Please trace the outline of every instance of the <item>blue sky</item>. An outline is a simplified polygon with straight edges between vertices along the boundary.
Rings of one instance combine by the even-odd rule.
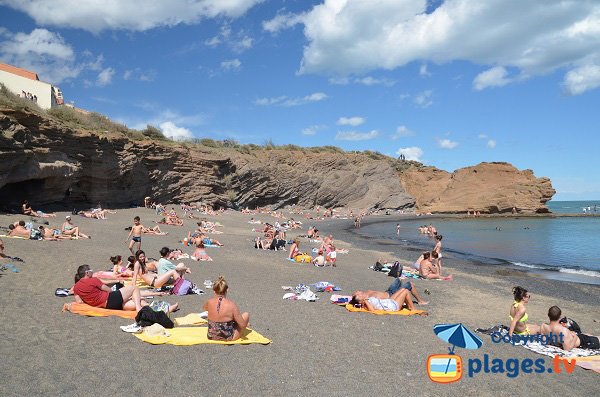
[[[349,150],[375,150],[396,157],[399,153],[449,171],[484,161],[506,161],[552,179],[558,199],[600,199],[600,180],[597,163],[600,97],[600,4],[596,1],[546,2],[450,0],[445,1],[405,0],[332,0],[324,1],[226,0],[155,1],[80,0],[75,8],[69,0],[0,0],[0,61],[36,71],[42,79],[60,86],[67,102],[73,101],[76,106],[105,114],[136,129],[151,123],[172,137],[232,138],[241,142],[262,144],[270,138],[277,144],[291,143],[305,146],[334,145]]]

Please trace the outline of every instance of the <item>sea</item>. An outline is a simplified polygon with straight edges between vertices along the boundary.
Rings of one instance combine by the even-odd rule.
[[[358,233],[373,237],[394,240],[398,245],[413,246],[429,250],[435,245],[432,239],[418,232],[418,226],[432,224],[436,227],[438,234],[443,235],[443,250],[455,257],[491,264],[513,266],[539,272],[551,278],[596,284],[600,284],[600,216],[589,216],[596,214],[600,215],[600,201],[591,201],[552,201],[547,204],[551,212],[558,214],[573,214],[582,216],[546,217],[481,218],[466,219],[426,217],[401,221],[400,237],[396,235],[396,222],[383,222],[364,225]]]

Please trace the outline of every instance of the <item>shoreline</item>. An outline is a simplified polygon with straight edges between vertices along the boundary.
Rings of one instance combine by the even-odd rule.
[[[593,270],[569,268],[565,267],[545,268],[535,265],[522,264],[518,266],[515,262],[499,258],[486,257],[465,252],[444,248],[445,262],[449,259],[459,262],[468,263],[479,268],[489,267],[489,274],[499,271],[521,273],[538,276],[549,280],[599,286],[600,282],[600,277],[578,272],[585,271],[599,273]],[[360,243],[360,239],[365,239],[384,248],[391,248],[405,255],[414,255],[413,261],[405,259],[403,264],[410,267],[421,251],[428,250],[413,240],[407,239],[401,243],[394,239],[361,234],[359,229],[354,228],[353,224],[349,223],[342,231],[351,237],[352,243]],[[366,218],[361,226],[365,226],[388,222],[393,223],[401,223],[405,221],[421,220],[424,216],[408,215],[383,215],[383,219]],[[437,220],[450,219],[463,219],[458,217],[437,216]],[[430,220],[435,216],[429,216]]]

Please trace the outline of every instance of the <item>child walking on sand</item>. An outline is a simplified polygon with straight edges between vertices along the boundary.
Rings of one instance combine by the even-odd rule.
[[[134,219],[134,223],[131,229],[127,238],[126,243],[129,241],[129,249],[133,255],[137,250],[141,250],[141,237],[142,231],[144,227],[140,222],[140,216],[135,216]],[[138,244],[136,251],[133,248],[136,243]],[[130,239],[131,236],[131,241]]]

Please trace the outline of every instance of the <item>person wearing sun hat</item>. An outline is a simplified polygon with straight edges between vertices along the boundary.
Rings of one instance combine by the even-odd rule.
[[[61,231],[63,235],[72,236],[79,238],[79,237],[88,238],[92,238],[89,236],[84,234],[79,231],[79,227],[75,226],[71,223],[71,217],[72,216],[68,215],[65,218],[65,222],[63,223]]]

